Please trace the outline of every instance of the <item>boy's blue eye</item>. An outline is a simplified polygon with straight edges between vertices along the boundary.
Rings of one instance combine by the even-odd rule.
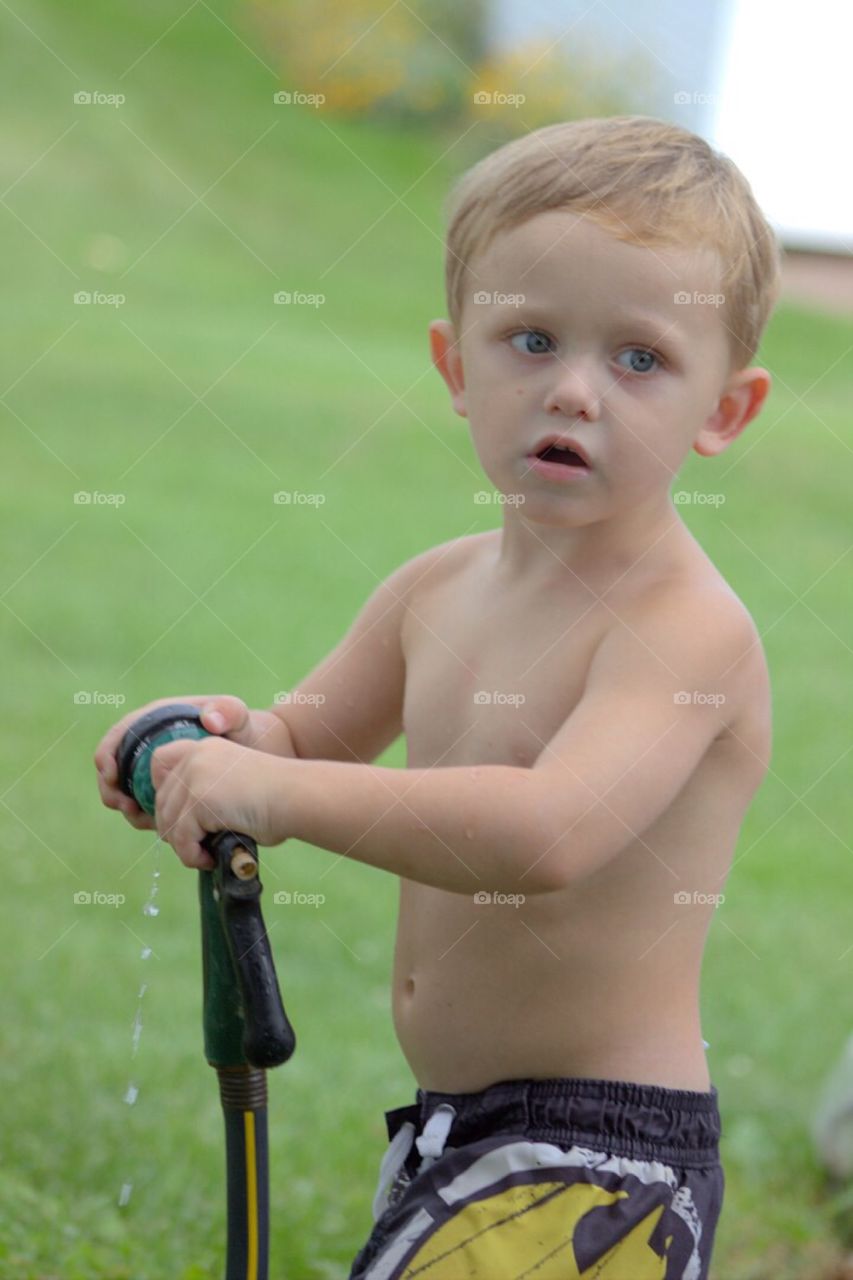
[[[510,336],[510,343],[514,345],[515,339],[520,338],[524,340],[530,339],[534,339],[538,342],[543,342],[550,343],[550,339],[540,331],[524,330]],[[540,354],[550,349],[547,347],[539,346],[535,348],[528,346],[520,347],[514,346],[515,350],[528,354]]]
[[[654,352],[643,348],[630,348],[625,351],[620,353],[620,356],[628,355],[632,357],[639,356],[639,361],[632,360],[629,371],[636,373],[645,373],[651,371],[651,365],[647,362],[651,360],[659,363],[659,358]]]
[[[509,340],[514,349],[524,354],[538,355],[552,350],[552,340],[543,331],[523,330],[509,336]],[[640,374],[650,372],[660,364],[660,359],[655,352],[645,348],[635,347],[620,353],[617,360],[626,355],[631,357],[631,364],[625,367],[631,372]],[[522,346],[517,345],[516,339],[522,339]]]

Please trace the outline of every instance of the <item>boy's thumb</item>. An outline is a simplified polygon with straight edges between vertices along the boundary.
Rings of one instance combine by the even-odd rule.
[[[166,776],[177,763],[186,750],[187,744],[186,740],[176,738],[176,740],[162,744],[156,748],[151,755],[149,764],[151,782],[156,791],[161,786]]]
[[[212,733],[229,735],[234,741],[241,743],[241,733],[249,727],[249,709],[243,700],[235,696],[223,695],[205,704],[201,710],[201,714],[203,727]]]

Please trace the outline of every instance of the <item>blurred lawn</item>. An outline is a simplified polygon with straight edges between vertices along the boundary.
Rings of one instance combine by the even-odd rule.
[[[232,691],[261,707],[298,680],[335,643],[378,580],[403,560],[435,542],[498,523],[472,494],[489,486],[427,354],[426,323],[443,312],[441,208],[449,179],[473,154],[440,141],[319,119],[308,110],[273,106],[278,80],[229,30],[231,6],[199,4],[181,18],[161,0],[132,12],[104,2],[71,10],[40,0],[20,20],[3,8],[0,71],[4,88],[2,241],[3,535],[3,798],[0,817],[7,875],[0,1109],[0,1278],[208,1280],[223,1270],[222,1133],[215,1077],[202,1058],[196,885],[166,845],[161,851],[99,805],[90,755],[115,710],[73,702],[78,690],[124,696],[126,709],[171,693]],[[749,814],[707,953],[702,1021],[723,1114],[726,1199],[713,1270],[716,1280],[816,1277],[831,1252],[831,1214],[807,1133],[816,1092],[850,1029],[852,863],[848,841],[851,577],[849,567],[851,323],[783,307],[773,321],[760,358],[776,376],[769,407],[727,455],[688,461],[674,489],[725,494],[725,504],[683,506],[683,517],[753,613],[764,636],[776,694],[773,768]],[[382,1109],[410,1101],[415,1085],[393,1038],[388,997],[397,888],[392,878],[352,863],[303,845],[265,855],[266,886],[326,893],[323,909],[265,907],[299,1052],[270,1078],[273,1275],[336,1280],[367,1236],[377,1164],[386,1143]],[[126,93],[123,107],[71,105],[77,90]],[[273,305],[275,290],[325,294],[322,307]],[[124,306],[74,305],[76,290],[125,294]],[[77,890],[125,894],[121,907],[75,905]],[[158,858],[162,869],[159,918],[141,915]],[[272,503],[278,490],[325,494],[323,506]],[[79,490],[124,495],[123,506],[73,503]],[[145,981],[140,1053],[132,1059],[131,1028]],[[133,1109],[121,1100],[131,1079],[141,1091]],[[128,1207],[116,1206],[123,1182],[134,1183]],[[380,762],[403,765],[401,741]]]

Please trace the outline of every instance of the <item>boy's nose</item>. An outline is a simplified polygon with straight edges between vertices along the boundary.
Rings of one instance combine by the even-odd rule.
[[[600,415],[600,395],[587,366],[579,364],[571,366],[564,365],[547,395],[544,407],[548,414],[558,411],[570,418],[581,416],[590,421],[596,421]]]

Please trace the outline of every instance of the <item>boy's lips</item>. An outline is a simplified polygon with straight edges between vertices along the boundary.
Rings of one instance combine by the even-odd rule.
[[[544,458],[555,465],[587,470],[592,466],[588,453],[576,439],[570,436],[551,433],[540,439],[536,447],[526,455],[527,461],[531,463]]]

